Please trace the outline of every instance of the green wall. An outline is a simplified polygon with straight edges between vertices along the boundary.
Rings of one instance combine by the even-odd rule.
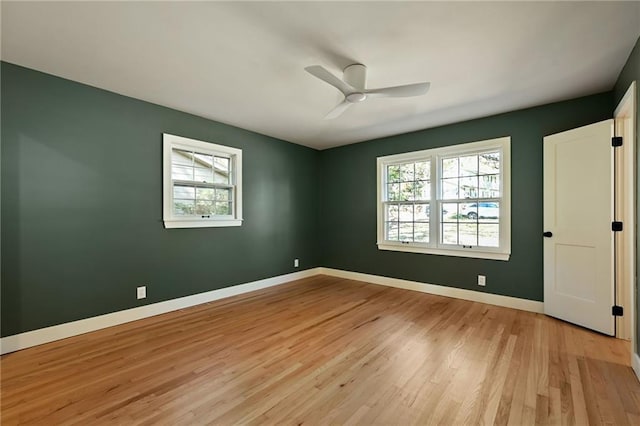
[[[613,101],[611,92],[421,131],[320,151],[321,180],[320,217],[320,231],[322,246],[321,264],[327,267],[468,289],[541,301],[543,296],[542,224],[543,136],[611,118]],[[511,135],[512,201],[512,255],[508,262],[444,256],[384,251],[378,250],[376,244],[376,157],[405,152],[482,140]],[[483,288],[477,286],[477,274],[487,275],[487,286]]]
[[[637,148],[640,147],[640,121],[640,97],[640,38],[639,38],[626,63],[614,87],[615,105],[619,103],[633,81],[636,81],[636,110],[637,114],[636,121],[636,126],[637,140],[633,143],[636,143],[637,164],[640,164],[640,150]],[[638,216],[638,223],[640,223],[640,195],[637,200],[636,212]],[[636,251],[638,258],[636,266],[640,265],[640,244],[637,244]],[[637,314],[640,313],[640,298],[637,298],[636,320],[637,322]],[[640,327],[636,327],[638,337],[637,342],[640,342]],[[637,188],[640,192],[640,173],[638,176]]]
[[[542,136],[610,118],[615,99],[611,92],[319,152],[314,150],[2,62],[1,70],[2,112],[2,138],[1,165],[2,337],[17,333],[292,272],[293,258],[301,258],[301,269],[322,266],[476,290],[542,301]],[[512,256],[509,262],[383,251],[376,248],[376,204],[375,159],[379,156],[506,136],[512,136]],[[166,132],[244,149],[244,225],[238,228],[164,229],[162,223],[161,134]],[[148,285],[148,299],[136,301],[135,286]],[[487,288],[475,286],[477,273],[487,275]]]
[[[2,337],[35,329],[238,284],[318,266],[317,233],[318,151],[9,64],[1,63],[2,151],[1,155],[2,243]],[[164,229],[162,221],[162,132],[243,148],[244,225],[232,228]],[[146,283],[148,298],[137,302],[135,287]],[[300,258],[300,269],[293,268],[293,258]]]

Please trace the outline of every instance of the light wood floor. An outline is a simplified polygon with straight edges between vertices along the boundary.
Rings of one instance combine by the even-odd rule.
[[[323,276],[316,277],[56,342],[2,356],[2,424],[30,423],[39,424],[256,424],[503,424],[522,425],[545,424],[640,424],[640,386],[628,364],[628,344],[537,314]]]

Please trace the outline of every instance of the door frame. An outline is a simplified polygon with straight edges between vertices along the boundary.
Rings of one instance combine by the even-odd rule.
[[[615,159],[616,163],[616,202],[615,211],[616,219],[624,223],[623,232],[617,235],[615,243],[616,251],[616,304],[624,306],[624,316],[616,318],[616,337],[631,341],[631,363],[637,375],[640,376],[640,366],[635,362],[636,344],[636,261],[635,257],[636,247],[636,162],[635,154],[636,148],[636,82],[633,81],[614,111],[615,135],[623,137],[623,144],[621,148],[616,149]]]

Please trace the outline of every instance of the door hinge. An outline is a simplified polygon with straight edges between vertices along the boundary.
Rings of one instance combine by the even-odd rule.
[[[623,222],[617,221],[613,221],[612,224],[612,231],[617,232],[619,232],[623,230]]]
[[[616,136],[612,137],[612,146],[614,147],[618,147],[623,145],[623,137],[619,136]]]
[[[621,306],[615,305],[613,306],[612,307],[612,315],[615,316],[623,316],[623,307]]]

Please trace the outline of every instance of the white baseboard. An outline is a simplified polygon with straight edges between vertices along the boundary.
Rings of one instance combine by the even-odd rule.
[[[306,270],[278,276],[234,286],[151,304],[89,318],[35,330],[1,338],[0,343],[0,354],[4,354],[58,340],[113,326],[157,315],[201,304],[257,290],[282,284],[287,282],[320,274],[318,267]]]
[[[640,356],[632,350],[632,368],[635,374],[639,381],[640,381]]]
[[[193,295],[147,305],[80,320],[48,327],[5,337],[0,339],[0,355],[58,340],[145,318],[253,291],[282,284],[291,281],[321,274],[421,292],[479,302],[539,313],[543,313],[543,306],[541,302],[456,288],[380,276],[321,267],[311,269]],[[633,369],[640,372],[640,364]]]
[[[519,298],[475,291],[439,285],[429,284],[413,281],[341,270],[321,267],[319,272],[322,274],[381,285],[417,291],[432,294],[478,302],[517,309],[527,311],[538,313],[544,313],[544,306],[542,302]]]

